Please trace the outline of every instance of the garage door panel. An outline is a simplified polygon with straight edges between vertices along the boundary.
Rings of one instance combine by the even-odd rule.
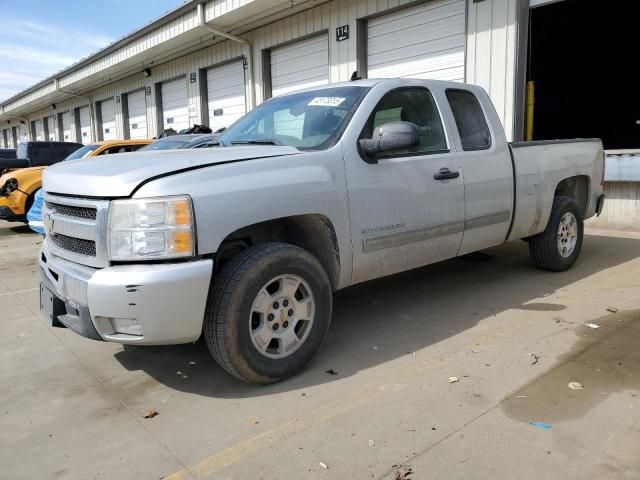
[[[115,103],[113,99],[109,99],[101,102],[101,112],[102,132],[102,136],[103,140],[113,140],[117,138],[116,130],[115,109]]]
[[[400,50],[392,50],[381,52],[375,55],[370,55],[368,63],[369,67],[379,66],[385,64],[413,60],[418,61],[422,59],[426,62],[439,56],[451,58],[449,56],[453,54],[462,55],[461,59],[464,61],[464,44],[459,42],[459,38],[451,37],[446,39],[442,39],[438,41],[430,42],[427,46],[423,45],[415,45],[409,46]]]
[[[75,138],[72,138],[71,125],[71,116],[70,112],[63,112],[62,115],[63,137],[63,141],[75,141]]]
[[[271,54],[271,69],[272,95],[276,96],[309,87],[324,85],[329,83],[328,35],[322,35],[274,49]]]
[[[220,66],[211,68],[207,70],[207,95],[209,118],[209,127],[215,130],[229,126],[241,117],[246,113],[245,82],[244,66],[242,61],[236,61]]]
[[[148,138],[147,112],[146,97],[145,90],[138,90],[138,91],[127,94],[127,105],[128,117],[127,121],[129,126],[129,137],[132,139]]]
[[[369,38],[372,38],[389,33],[403,32],[407,29],[413,28],[421,26],[425,29],[430,29],[434,23],[449,19],[453,16],[461,16],[464,21],[465,11],[464,3],[457,0],[443,2],[416,8],[410,8],[391,15],[387,15],[371,20],[369,27]]]
[[[405,48],[408,46],[423,46],[428,45],[433,42],[444,41],[448,39],[455,39],[457,44],[462,43],[464,46],[464,41],[460,42],[465,33],[465,21],[463,17],[446,21],[433,23],[429,29],[425,29],[424,25],[420,25],[406,29],[397,34],[376,37],[369,40],[369,47],[370,51],[386,51]]]
[[[188,128],[189,126],[188,101],[188,94],[186,76],[178,79],[162,83],[161,87],[162,91],[163,125],[165,129],[172,128],[177,131]]]
[[[91,143],[92,139],[91,136],[90,115],[90,111],[88,106],[86,107],[82,107],[79,109],[80,125],[80,129],[81,143],[86,144]]]
[[[52,141],[56,141],[57,139],[56,132],[57,130],[56,119],[55,115],[46,118],[47,126],[47,130],[48,136],[47,140]]]
[[[405,77],[459,81],[463,81],[465,76],[465,0],[437,0],[424,5],[409,8],[369,20],[367,28],[367,59],[368,77],[373,78]]]

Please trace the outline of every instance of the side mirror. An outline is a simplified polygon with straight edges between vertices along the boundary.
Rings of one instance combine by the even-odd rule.
[[[418,128],[414,123],[401,121],[384,124],[376,128],[372,139],[359,139],[359,146],[368,158],[370,163],[377,163],[376,156],[381,153],[389,152],[406,149],[418,144]]]

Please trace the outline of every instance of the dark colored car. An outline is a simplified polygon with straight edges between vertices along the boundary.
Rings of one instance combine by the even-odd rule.
[[[210,134],[181,134],[164,137],[158,139],[152,143],[138,150],[139,151],[166,150],[198,148],[218,146],[217,139],[221,134],[212,133]]]
[[[0,159],[15,159],[16,157],[16,149],[10,148],[0,148]]]
[[[12,159],[0,159],[0,170],[8,169],[25,168],[41,166],[48,166],[59,162],[63,160],[72,153],[83,146],[81,143],[65,142],[38,141],[22,142],[18,147],[16,153],[16,157]]]

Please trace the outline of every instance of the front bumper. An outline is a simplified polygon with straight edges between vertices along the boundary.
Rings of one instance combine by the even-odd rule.
[[[25,221],[25,216],[27,212],[25,210],[27,196],[21,192],[15,191],[8,195],[9,196],[0,197],[0,219],[8,221]]]
[[[14,213],[9,207],[5,206],[0,206],[0,220],[11,221],[9,222],[20,221],[24,221],[24,216],[19,216]]]
[[[48,300],[54,304],[47,310],[51,315],[50,322],[54,325],[59,323],[88,338],[126,344],[149,345],[166,345],[192,342],[198,339],[201,334],[206,304],[214,263],[208,259],[179,263],[123,265],[99,269],[78,265],[51,254],[46,250],[46,240],[40,255],[39,265],[42,282],[41,293],[41,309]],[[134,322],[141,328],[141,336],[116,332],[119,321]]]

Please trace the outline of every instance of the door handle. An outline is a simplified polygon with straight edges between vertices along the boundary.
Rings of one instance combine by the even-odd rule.
[[[441,180],[454,179],[459,177],[459,172],[457,171],[452,171],[448,168],[440,168],[439,172],[434,174],[434,179],[439,180]]]

